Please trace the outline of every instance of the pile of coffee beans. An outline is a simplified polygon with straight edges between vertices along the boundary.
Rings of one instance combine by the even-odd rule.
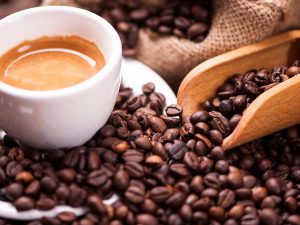
[[[293,127],[252,142],[226,153],[221,149],[222,139],[226,134],[216,127],[214,120],[225,121],[237,113],[241,113],[258,94],[254,95],[247,86],[256,87],[260,93],[278,83],[300,72],[299,61],[289,68],[281,67],[270,72],[262,70],[241,76],[236,76],[218,90],[218,97],[221,101],[226,100],[223,96],[227,92],[227,99],[231,102],[240,95],[246,95],[246,102],[238,109],[234,103],[232,111],[223,110],[221,106],[215,104],[215,100],[204,103],[209,111],[200,111],[187,118],[182,118],[182,108],[176,104],[168,106],[164,111],[165,98],[162,94],[155,92],[155,85],[149,82],[142,87],[143,94],[134,97],[130,88],[121,87],[115,107],[106,125],[85,145],[71,149],[59,149],[55,151],[45,152],[21,148],[7,136],[0,144],[0,199],[11,202],[21,211],[32,209],[49,210],[56,206],[65,204],[75,207],[83,206],[88,208],[87,213],[79,218],[69,212],[63,212],[55,218],[45,218],[23,224],[37,225],[46,224],[54,225],[59,224],[86,225],[100,224],[115,225],[132,225],[136,224],[151,225],[165,224],[170,225],[201,224],[224,225],[276,225],[283,224],[300,225],[300,126]],[[115,193],[120,197],[113,205],[107,205],[102,201],[109,198]],[[1,220],[0,224],[22,224],[18,222]],[[264,82],[255,77],[263,77]]]
[[[117,30],[122,42],[124,55],[130,57],[135,55],[136,53],[135,47],[138,41],[138,31],[143,28],[148,28],[162,35],[174,35],[180,38],[186,38],[196,42],[203,41],[208,32],[210,24],[211,5],[211,1],[207,0],[187,0],[183,1],[179,0],[168,0],[166,4],[162,7],[146,6],[139,0],[124,0],[96,1],[78,1],[82,4],[93,10],[112,24]]]

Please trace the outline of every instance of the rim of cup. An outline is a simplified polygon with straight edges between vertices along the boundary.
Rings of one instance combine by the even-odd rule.
[[[24,98],[38,99],[53,98],[71,94],[76,93],[89,88],[96,82],[100,82],[106,78],[117,64],[120,59],[120,52],[122,52],[121,42],[119,37],[116,31],[108,21],[97,15],[89,11],[82,9],[74,7],[66,6],[41,6],[27,9],[14,13],[0,20],[0,27],[6,23],[15,23],[16,17],[19,21],[23,17],[31,16],[35,13],[50,12],[65,12],[69,13],[78,14],[96,22],[103,28],[104,28],[111,41],[111,54],[109,58],[104,55],[105,61],[104,67],[100,69],[97,73],[86,80],[74,85],[67,87],[58,89],[50,90],[31,90],[18,88],[0,81],[0,87],[1,91],[13,96]],[[102,53],[103,54],[102,49],[99,49]]]

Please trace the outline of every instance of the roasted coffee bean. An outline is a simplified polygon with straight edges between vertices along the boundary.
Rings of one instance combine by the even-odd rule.
[[[188,149],[184,143],[183,142],[179,142],[172,145],[172,146],[168,151],[170,157],[176,160],[177,160],[181,159],[188,150]]]
[[[160,156],[156,155],[150,155],[145,159],[145,163],[149,165],[159,165],[163,164],[164,161],[163,160]]]
[[[230,172],[228,175],[228,183],[231,187],[236,189],[239,188],[243,187],[243,177],[239,171],[234,171],[236,172]]]
[[[78,149],[73,149],[75,150],[70,150],[66,155],[64,159],[64,164],[69,167],[74,167],[79,161],[79,159],[80,153]]]
[[[139,137],[135,139],[135,143],[137,147],[143,149],[147,150],[151,150],[152,146],[151,141],[146,137]]]
[[[288,218],[286,220],[287,223],[289,223],[293,225],[299,225],[300,223],[300,216],[296,214],[288,216]]]
[[[191,169],[196,171],[198,170],[200,165],[200,161],[197,155],[195,154],[197,153],[191,152],[186,152],[183,159],[186,165]]]
[[[157,186],[159,187],[156,187],[152,189],[151,190],[149,194],[149,197],[154,201],[157,203],[161,203],[166,201],[170,196],[171,195],[171,191],[166,187],[162,186]]]
[[[99,215],[99,214],[102,215],[106,212],[106,208],[104,204],[100,198],[96,195],[92,195],[88,197],[87,202],[88,205],[93,212]]]
[[[144,201],[145,195],[144,190],[141,188],[137,186],[129,186],[125,192],[125,194],[124,194],[127,200],[135,204],[140,204]]]
[[[129,175],[127,171],[122,168],[121,168],[119,169],[118,169],[114,175],[114,178],[113,179],[115,187],[119,190],[124,190],[128,187],[129,183]]]
[[[88,156],[88,160],[87,167],[89,170],[95,170],[99,169],[101,161],[98,153],[94,151],[90,151],[92,152],[89,152]]]
[[[41,187],[40,182],[36,180],[32,182],[26,187],[26,189],[24,191],[25,194],[31,197],[36,196],[39,194]]]
[[[158,117],[152,116],[154,117],[150,118],[150,126],[153,131],[159,133],[164,133],[167,129],[167,127],[163,120]]]
[[[237,126],[240,121],[242,116],[238,114],[234,115],[234,116],[230,118],[229,123],[231,130],[234,130]]]
[[[207,112],[208,111],[198,111],[191,115],[190,119],[191,123],[196,124],[199,122],[207,122],[209,121],[211,117],[210,116]]]
[[[87,192],[83,189],[75,186],[70,188],[70,192],[68,200],[68,204],[69,204],[74,207],[78,207],[82,205],[85,201],[87,196]]]
[[[227,117],[228,118],[233,114],[234,110],[233,105],[230,100],[225,100],[221,101],[219,108],[219,110],[222,114],[223,115]]]
[[[227,174],[229,171],[229,163],[227,161],[223,160],[220,160],[216,162],[215,167],[216,172],[224,174]]]
[[[169,106],[166,109],[166,113],[167,115],[172,117],[177,116],[181,116],[181,115],[183,111],[183,109],[181,108],[182,107],[176,104],[174,104]]]
[[[243,216],[244,212],[244,206],[242,205],[234,205],[230,210],[228,213],[228,217],[236,219],[240,219]]]
[[[17,199],[14,202],[14,206],[15,206],[17,210],[22,211],[24,211],[29,210],[34,208],[35,204],[34,200],[28,197],[21,197]]]
[[[290,67],[286,72],[286,76],[287,75],[290,77],[292,77],[296,75],[300,74],[300,67],[298,66],[294,66]]]
[[[154,92],[155,90],[155,86],[152,82],[148,82],[150,83],[147,83],[142,86],[142,90],[144,94],[148,95]]]
[[[202,176],[194,176],[192,180],[191,181],[190,186],[193,191],[198,194],[200,194],[204,189],[204,184]]]
[[[6,169],[6,174],[7,176],[12,178],[14,177],[22,171],[23,169],[22,165],[15,161],[12,161],[8,163]]]
[[[87,183],[90,185],[94,187],[99,187],[103,185],[104,185],[107,180],[108,179],[106,174],[105,174],[104,170],[96,170],[92,172],[88,175],[87,179]]]
[[[190,174],[187,168],[184,164],[178,163],[176,164],[172,164],[170,167],[170,171],[174,173],[176,175],[183,177],[189,176]]]
[[[128,173],[130,177],[135,178],[142,178],[144,175],[144,170],[142,165],[136,162],[127,162],[124,167],[125,169]]]
[[[138,224],[149,225],[158,225],[158,222],[156,218],[150,214],[140,214],[138,215],[137,215],[136,219]]]
[[[64,169],[57,172],[57,175],[59,179],[65,182],[69,182],[68,183],[73,181],[74,180],[76,175],[76,171],[75,170],[71,168],[66,168],[68,169]]]
[[[260,219],[263,224],[270,225],[278,225],[282,223],[282,220],[277,214],[274,210],[270,209],[266,209],[268,208],[261,210],[259,214]]]
[[[225,117],[221,116],[217,117],[214,117],[211,122],[211,127],[212,125],[213,129],[220,131],[224,137],[228,136],[230,133],[230,127],[229,122]]]
[[[193,201],[192,208],[195,210],[207,211],[207,210],[212,204],[212,202],[209,197],[204,197],[200,198],[201,199],[195,201],[194,203]]]
[[[34,178],[32,174],[29,172],[24,171],[22,172],[18,174],[17,174],[16,178],[15,178],[17,182],[21,182],[28,183],[32,182]]]
[[[223,141],[223,137],[222,133],[218,130],[210,130],[209,133],[211,141],[214,145],[218,146],[222,145]]]
[[[205,135],[209,133],[209,127],[206,123],[202,122],[198,122],[200,123],[195,124],[195,131]]]
[[[5,197],[10,200],[12,201],[20,197],[21,197],[22,193],[23,193],[23,189],[24,189],[22,185],[18,183],[13,183],[9,185],[4,189],[4,191]]]
[[[122,157],[125,162],[135,162],[139,163],[143,161],[144,160],[144,156],[142,152],[135,150],[128,150],[124,153],[123,153]]]
[[[58,202],[65,202],[68,198],[70,194],[70,190],[65,186],[61,186],[57,188],[55,194],[55,196]]]
[[[203,180],[205,185],[206,185],[206,187],[210,188],[219,189],[221,185],[221,184],[218,178],[218,174],[214,173],[207,173],[209,174],[205,175]]]
[[[215,206],[213,206],[209,208],[209,213],[210,217],[218,221],[223,221],[225,218],[225,212],[223,208],[221,207]]]
[[[61,212],[63,213],[59,213],[57,217],[61,222],[69,224],[73,222],[74,220],[75,222],[76,217],[73,213],[69,212]]]
[[[58,185],[57,181],[52,178],[53,177],[45,176],[47,177],[43,177],[40,182],[41,186],[41,188],[45,191],[50,194],[54,192]]]
[[[222,191],[219,194],[218,200],[217,204],[225,209],[229,208],[231,206],[235,203],[235,193],[232,191],[228,189],[226,189]]]
[[[53,199],[49,198],[42,198],[38,200],[37,199],[36,206],[37,208],[41,210],[49,210],[54,208],[56,204],[56,203]]]
[[[108,125],[104,126],[102,129],[101,127],[100,133],[99,133],[101,137],[105,138],[106,137],[110,137],[114,135],[115,133],[115,127],[111,125]]]
[[[270,178],[266,180],[265,184],[266,188],[269,193],[278,194],[278,196],[281,192],[281,184],[279,179],[275,178]]]

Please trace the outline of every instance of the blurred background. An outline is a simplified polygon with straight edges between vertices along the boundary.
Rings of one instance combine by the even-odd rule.
[[[0,0],[0,19],[10,14],[18,11],[24,9],[37,6],[41,3],[41,0]]]

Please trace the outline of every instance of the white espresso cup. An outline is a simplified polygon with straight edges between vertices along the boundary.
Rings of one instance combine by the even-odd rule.
[[[121,82],[120,70],[122,57],[122,52],[121,43],[118,34],[109,23],[97,15],[85,10],[71,7],[59,6],[49,6],[33,8],[18,12],[0,20],[0,56],[9,50],[26,40],[31,40],[46,36],[61,36],[76,35],[86,39],[95,43],[105,57],[106,64],[98,73],[87,80],[70,87],[55,90],[39,91],[27,90],[14,87],[0,81],[0,126],[8,135],[16,140],[22,145],[39,149],[53,149],[78,146],[83,144],[89,140],[106,122],[113,109]]]

